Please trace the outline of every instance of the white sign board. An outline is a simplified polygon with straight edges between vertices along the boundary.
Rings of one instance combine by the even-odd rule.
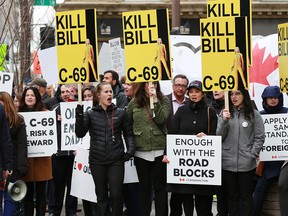
[[[187,184],[210,185],[221,185],[221,171],[222,167],[221,158],[221,136],[206,136],[199,138],[193,135],[167,135],[167,156],[169,161],[170,161],[167,165],[167,183],[180,184]]]
[[[73,196],[86,200],[96,203],[97,199],[95,191],[95,186],[91,172],[88,161],[89,155],[89,150],[84,149],[80,148],[77,148],[77,153],[74,160],[74,164],[73,168],[71,186],[71,190],[70,194]]]
[[[0,72],[0,91],[4,91],[10,94],[11,96],[12,94],[13,82],[14,74],[12,73]]]
[[[24,112],[20,113],[24,118],[26,126],[27,138],[28,158],[37,157],[41,157],[50,156],[57,152],[57,137],[56,120],[56,116],[54,111],[41,111],[39,112]]]
[[[39,50],[38,53],[39,60],[43,77],[47,82],[48,84],[49,85],[58,83],[58,67],[57,51],[55,46],[43,50]]]
[[[262,115],[263,120],[265,128],[265,140],[262,151],[260,153],[260,160],[263,161],[271,161],[288,160],[288,114],[286,113],[284,114],[280,114]]]
[[[118,72],[120,78],[121,75],[125,75],[125,71],[124,58],[123,52],[121,46],[121,42],[120,38],[117,38],[109,40],[109,44],[111,59],[112,65],[113,71],[114,69],[117,73]]]
[[[61,102],[60,104],[61,116],[61,150],[76,150],[76,147],[80,147],[85,149],[89,149],[90,145],[90,137],[88,131],[84,138],[78,138],[75,133],[76,112],[75,110],[79,102]],[[82,103],[84,107],[84,112],[90,110],[92,107],[92,101],[83,101]]]

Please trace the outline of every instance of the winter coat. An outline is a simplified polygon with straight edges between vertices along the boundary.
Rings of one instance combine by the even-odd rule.
[[[124,92],[124,90],[121,86],[120,84],[119,84],[114,87],[113,88],[113,98],[116,98],[116,106],[119,108],[123,108],[128,105],[128,100]]]
[[[25,122],[22,116],[20,116],[20,122],[19,126],[13,126],[10,130],[11,139],[13,147],[13,172],[11,176],[11,180],[14,181],[19,179],[27,174],[28,170],[27,149],[27,140],[26,127]]]
[[[172,127],[168,134],[194,135],[198,134],[198,133],[202,132],[208,135],[215,135],[216,131],[217,123],[217,116],[214,109],[208,107],[204,99],[200,101],[195,103],[190,100],[185,106],[179,107],[177,111],[174,116],[172,123]],[[217,193],[219,189],[219,186],[184,184],[186,185],[178,184],[167,184],[168,191],[178,193],[182,193],[202,195],[212,195]],[[210,121],[210,129],[208,126],[208,121]],[[208,111],[210,116],[208,119]]]
[[[263,98],[262,105],[264,110],[260,111],[260,114],[263,115],[268,114],[272,114],[287,113],[288,111],[287,107],[283,107],[283,95],[280,91],[280,88],[277,86],[269,86],[264,89],[264,90],[262,94],[262,100]],[[265,176],[267,180],[268,179],[278,176],[279,176],[280,172],[282,166],[284,161],[264,161],[263,164],[263,171],[262,176]],[[277,106],[270,107],[266,102],[266,97],[275,97],[279,98],[279,102]]]
[[[222,136],[222,169],[227,171],[236,172],[247,172],[252,170],[256,168],[256,158],[258,157],[263,145],[265,138],[264,130],[264,126],[262,118],[258,111],[254,110],[254,117],[251,116],[250,120],[244,119],[244,110],[242,109],[238,110],[234,108],[232,118],[228,120],[224,120],[222,114],[219,115],[218,120],[217,130],[216,134]]]
[[[162,100],[154,103],[154,110],[151,110],[148,102],[146,108],[140,107],[140,108],[136,106],[135,99],[132,99],[127,108],[127,112],[129,116],[133,122],[133,130],[135,137],[136,151],[144,151],[161,150],[165,150],[167,129],[166,128],[166,121],[169,115],[170,111],[170,103],[168,98],[164,96]]]
[[[109,164],[119,160],[123,160],[124,154],[124,147],[122,137],[122,132],[126,143],[127,151],[133,157],[135,148],[132,126],[131,122],[126,112],[122,109],[118,108],[113,104],[107,108],[106,112],[101,106],[97,105],[90,110],[86,112],[82,115],[77,114],[76,117],[75,132],[78,138],[84,137],[89,130],[90,139],[89,164]]]
[[[0,172],[3,170],[12,170],[13,166],[13,164],[12,157],[13,159],[12,151],[11,136],[10,138],[9,128],[7,120],[6,115],[4,108],[0,102]],[[1,181],[3,177],[1,173],[0,178]]]

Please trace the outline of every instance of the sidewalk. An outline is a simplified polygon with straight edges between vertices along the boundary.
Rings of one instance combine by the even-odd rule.
[[[78,199],[78,209],[81,209],[81,212],[77,212],[77,216],[85,216],[83,208],[82,201],[81,199]],[[213,215],[215,216],[217,213],[217,202],[214,202],[213,200],[212,211]],[[154,202],[153,202],[151,214],[151,216],[155,216],[154,207]],[[65,216],[65,214],[63,210],[62,211],[61,216]],[[194,209],[195,214],[193,215],[197,215],[195,210]]]

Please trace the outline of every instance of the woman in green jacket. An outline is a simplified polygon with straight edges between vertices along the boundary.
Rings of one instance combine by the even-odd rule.
[[[151,211],[152,195],[152,189],[154,190],[155,198],[155,212],[157,216],[168,216],[168,210],[166,186],[166,165],[162,161],[163,156],[166,143],[166,121],[169,115],[170,111],[169,99],[161,93],[159,82],[154,82],[151,86],[149,83],[139,83],[135,92],[135,96],[129,104],[127,110],[128,114],[133,121],[133,130],[135,138],[136,150],[134,158],[140,185],[140,211],[143,216],[149,216]],[[151,110],[150,100],[151,96],[154,108]]]

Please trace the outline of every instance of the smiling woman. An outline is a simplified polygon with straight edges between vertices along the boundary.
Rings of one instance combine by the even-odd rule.
[[[52,164],[51,157],[36,157],[32,158],[28,158],[28,171],[27,175],[22,178],[27,183],[27,193],[25,198],[24,205],[25,215],[30,216],[34,215],[34,189],[36,192],[36,207],[37,215],[41,216],[45,216],[46,204],[46,185],[48,180],[52,179]],[[19,108],[19,112],[29,112],[42,111],[46,111],[44,103],[42,101],[41,96],[37,88],[31,86],[24,89],[22,96]]]

